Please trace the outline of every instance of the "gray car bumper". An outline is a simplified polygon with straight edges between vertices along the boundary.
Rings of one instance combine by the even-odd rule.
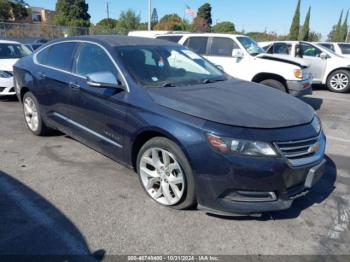
[[[312,79],[309,79],[305,80],[293,80],[287,81],[287,86],[289,93],[295,96],[299,96],[308,95],[312,94]]]

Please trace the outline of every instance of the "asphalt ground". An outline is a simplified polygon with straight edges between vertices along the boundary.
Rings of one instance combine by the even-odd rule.
[[[350,254],[350,94],[335,94],[318,87],[312,95],[303,99],[317,110],[328,138],[326,175],[308,195],[295,201],[291,209],[284,211],[269,213],[259,217],[223,217],[210,215],[198,210],[178,211],[160,206],[146,196],[135,173],[61,133],[57,133],[47,137],[35,137],[27,129],[23,118],[21,105],[14,99],[0,98],[0,255],[9,254],[61,255],[76,254],[112,255],[117,254],[181,254],[246,255],[277,255]]]

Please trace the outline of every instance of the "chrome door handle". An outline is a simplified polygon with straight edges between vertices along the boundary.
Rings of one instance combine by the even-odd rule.
[[[72,89],[79,90],[80,89],[80,85],[76,84],[77,83],[70,82],[69,85]]]

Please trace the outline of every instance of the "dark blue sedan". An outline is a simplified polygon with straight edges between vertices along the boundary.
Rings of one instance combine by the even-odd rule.
[[[312,188],[324,173],[325,165],[324,155],[326,140],[319,119],[308,105],[293,97],[268,87],[231,78],[205,59],[182,46],[160,40],[133,37],[101,36],[89,36],[62,39],[46,44],[33,54],[18,61],[14,68],[16,92],[23,105],[25,119],[29,129],[36,135],[45,135],[55,128],[117,161],[132,168],[138,173],[142,187],[151,198],[160,204],[178,209],[185,209],[198,204],[199,208],[218,213],[251,213],[287,209],[295,199],[304,195]]]

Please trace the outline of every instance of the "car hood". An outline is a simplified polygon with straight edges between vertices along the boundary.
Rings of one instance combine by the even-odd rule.
[[[265,53],[267,54],[261,54],[257,56],[259,58],[271,60],[275,60],[275,61],[287,63],[299,66],[305,68],[310,67],[310,64],[305,61],[304,59],[300,58],[292,57],[286,54],[287,55],[279,54],[269,54]]]
[[[13,71],[13,65],[19,60],[17,59],[0,59],[0,70],[11,71]]]
[[[314,111],[309,105],[294,97],[269,87],[249,82],[234,79],[232,80],[214,83],[181,87],[149,88],[148,92],[154,102],[160,105],[180,112],[207,120],[228,125],[255,128],[278,128],[294,126],[310,123],[314,116]]]

